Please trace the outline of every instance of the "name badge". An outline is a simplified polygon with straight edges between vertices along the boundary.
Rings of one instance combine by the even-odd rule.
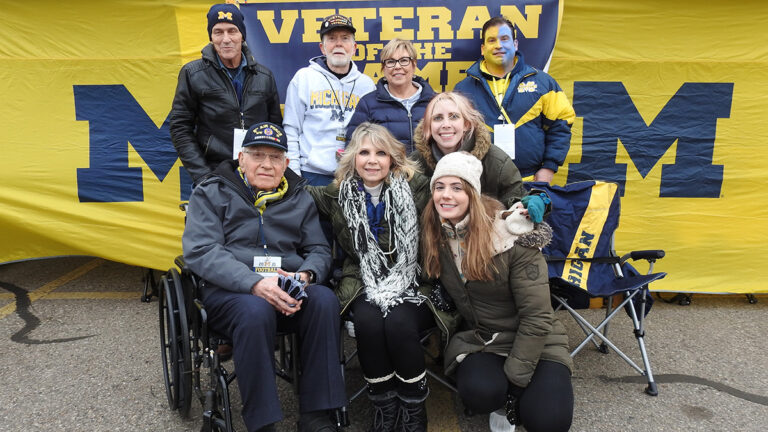
[[[281,266],[282,258],[278,256],[279,257],[269,256],[254,256],[254,261],[253,268],[254,266],[254,271],[264,277],[270,277],[278,275],[277,271]]]
[[[345,144],[347,140],[346,137],[346,127],[339,127],[337,130],[337,137],[336,135],[337,144],[341,143],[342,149],[344,146],[344,142]]]
[[[515,160],[515,126],[512,124],[498,124],[494,126],[494,144],[508,154],[511,159]]]
[[[233,131],[233,159],[238,159],[239,153],[241,151],[244,138],[247,130],[245,129],[234,128]]]

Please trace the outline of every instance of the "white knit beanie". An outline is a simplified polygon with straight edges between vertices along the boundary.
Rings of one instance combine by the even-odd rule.
[[[432,190],[436,180],[442,177],[449,176],[453,176],[458,177],[468,182],[475,190],[479,195],[481,192],[481,182],[480,180],[483,169],[482,163],[476,157],[464,151],[450,153],[442,157],[438,162],[430,181],[430,190]]]

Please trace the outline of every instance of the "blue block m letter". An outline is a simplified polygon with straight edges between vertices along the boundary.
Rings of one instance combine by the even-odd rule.
[[[171,142],[167,118],[159,129],[123,85],[73,85],[77,121],[89,121],[90,140],[89,153],[89,168],[77,168],[78,192],[80,202],[116,202],[143,201],[143,190],[142,167],[129,167],[128,158],[128,141],[141,157],[158,180],[162,181],[167,175],[177,159],[177,155]]]
[[[622,193],[626,179],[626,164],[616,164],[618,140],[622,143],[633,163],[644,178],[669,148],[677,141],[676,163],[662,165],[659,197],[694,197],[719,198],[723,178],[723,165],[713,165],[713,156],[717,119],[730,117],[733,83],[684,83],[648,127],[644,121],[621,82],[574,82],[574,108],[578,115],[584,118],[581,163],[570,163],[568,171],[568,182],[589,179],[613,181],[620,185]]]

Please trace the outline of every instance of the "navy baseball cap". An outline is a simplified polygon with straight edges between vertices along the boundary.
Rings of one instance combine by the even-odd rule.
[[[273,147],[287,152],[288,148],[287,143],[287,137],[283,129],[278,125],[268,122],[261,122],[251,126],[247,131],[242,144],[242,147],[261,145]]]

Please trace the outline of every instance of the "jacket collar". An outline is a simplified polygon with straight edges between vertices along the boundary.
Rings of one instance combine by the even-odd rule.
[[[212,43],[208,43],[201,51],[202,55],[202,59],[217,69],[222,69],[218,56]],[[242,48],[242,52],[245,62],[244,67],[249,69],[253,74],[257,73],[257,63],[250,51],[247,45],[243,42]]]
[[[459,239],[457,240],[463,241],[468,231],[469,219],[469,213],[464,218],[455,225],[446,220],[440,217],[442,230],[446,237],[452,240]]]
[[[420,85],[422,89],[419,101],[429,101],[435,96],[435,92],[427,81],[421,77],[414,75],[413,81]],[[377,100],[383,102],[390,101],[394,101],[393,97],[388,92],[384,85],[388,83],[385,77],[381,77],[376,85],[376,96]]]
[[[329,70],[325,60],[326,56],[320,56],[310,58],[309,64],[310,68],[319,71],[329,78],[346,83],[354,81],[361,75],[354,61],[350,61],[350,69],[348,74],[341,79],[337,78],[335,74]]]
[[[203,183],[220,181],[237,190],[239,194],[246,198],[249,202],[253,203],[253,198],[246,188],[246,186],[237,171],[239,164],[237,160],[225,160],[219,164],[216,168]],[[307,180],[294,173],[290,168],[286,168],[284,175],[288,183],[288,189],[284,195],[283,199],[289,198],[297,193],[306,186]]]
[[[510,73],[510,83],[518,81],[523,76],[536,73],[537,70],[525,62],[523,53],[517,50],[516,55],[516,63]],[[484,59],[480,59],[473,64],[466,72],[468,76],[471,76],[477,79],[484,80],[492,76],[482,73],[480,65]]]
[[[460,150],[467,151],[482,161],[490,149],[492,144],[490,134],[484,126],[479,130],[475,130],[474,135],[461,145]],[[431,142],[425,142],[423,139],[423,128],[424,122],[421,121],[414,132],[414,147],[424,159],[431,170],[434,170],[438,159],[432,151],[436,146]]]

